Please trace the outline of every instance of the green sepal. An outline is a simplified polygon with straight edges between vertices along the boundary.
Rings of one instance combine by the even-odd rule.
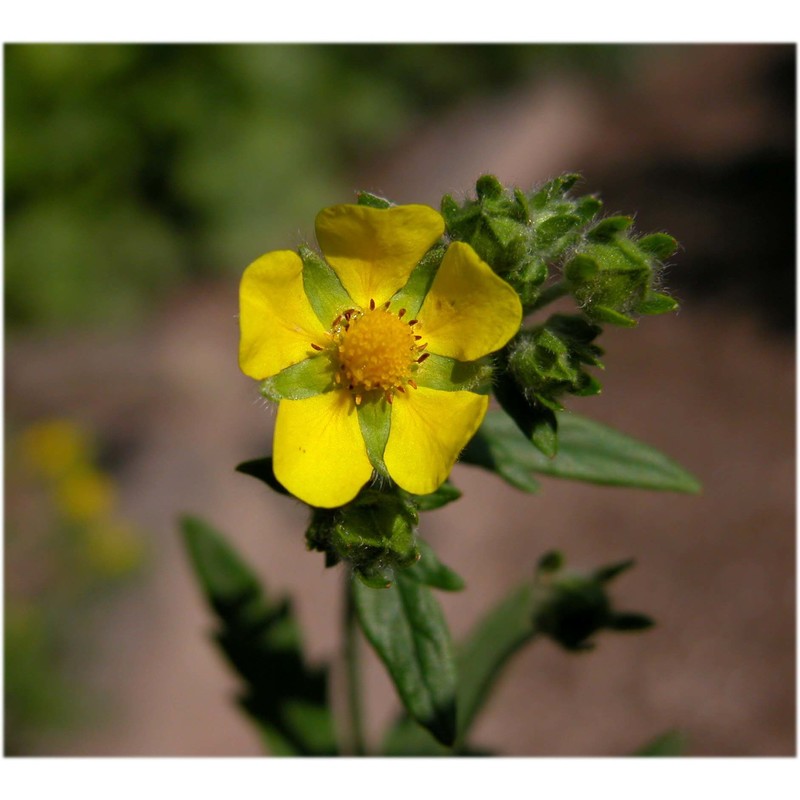
[[[405,318],[411,320],[417,315],[432,284],[446,251],[447,247],[443,245],[434,245],[423,257],[411,273],[407,282],[391,299],[392,311],[397,312],[402,308],[406,309]]]
[[[394,204],[387,199],[365,191],[361,191],[357,193],[357,203],[358,205],[381,209],[386,209],[392,207]]]
[[[491,410],[461,456],[461,462],[480,466],[495,472],[506,481],[524,490],[531,491],[526,482],[534,472],[558,478],[588,482],[595,484],[697,494],[701,488],[697,479],[660,451],[604,425],[571,413],[557,413],[559,445],[558,454],[550,459],[538,451],[504,412]]]
[[[638,323],[634,318],[606,306],[592,304],[585,307],[584,310],[587,316],[596,321],[616,325],[620,327],[636,327]]]
[[[673,237],[665,233],[653,233],[639,238],[636,243],[643,250],[661,262],[672,256],[677,250],[679,246],[677,240]]]
[[[311,522],[306,533],[307,548],[325,553],[327,567],[343,561],[350,563],[358,577],[369,585],[384,587],[391,585],[396,573],[415,564],[420,556],[416,542],[417,508],[409,498],[397,493],[364,489],[353,502],[335,509],[314,509]]]
[[[565,266],[564,275],[567,280],[572,283],[582,282],[593,278],[598,274],[600,267],[596,260],[584,254],[578,254],[572,258],[570,262]]]
[[[612,240],[624,232],[633,225],[633,219],[628,216],[612,216],[602,220],[587,232],[587,237],[590,241],[597,242],[606,242]]]
[[[184,517],[181,521],[183,537],[196,578],[221,627],[215,637],[222,651],[243,681],[245,691],[238,700],[258,727],[264,741],[275,755],[337,755],[337,747],[327,688],[327,669],[308,667],[303,656],[301,632],[288,601],[271,602],[266,596],[259,581],[247,565],[218,532],[198,518]]]
[[[418,562],[408,569],[406,574],[428,586],[446,591],[462,591],[465,587],[465,582],[459,575],[440,561],[431,547],[424,541],[418,539],[417,544],[421,556]]]
[[[265,483],[275,491],[281,494],[289,496],[291,493],[279,482],[274,473],[273,461],[272,457],[263,457],[265,458],[256,459],[241,463],[235,468],[237,472],[251,476]]]
[[[260,392],[266,399],[275,402],[285,399],[297,400],[316,396],[334,388],[334,377],[335,370],[330,352],[325,351],[284,369],[276,375],[262,381],[260,385]]]
[[[627,631],[640,631],[648,629],[655,625],[654,619],[646,615],[634,612],[617,612],[610,615],[607,626],[609,629],[622,632]]]
[[[656,315],[673,311],[678,308],[678,304],[676,300],[668,295],[662,293],[650,292],[636,308],[637,313],[647,315]]]
[[[445,391],[471,391],[477,393],[488,393],[492,382],[493,368],[491,359],[487,357],[472,361],[466,362],[435,354],[430,354],[428,358],[419,365],[414,373],[414,380],[420,386]]]
[[[386,589],[372,589],[358,583],[354,584],[353,592],[360,625],[366,637],[385,666],[408,713],[446,747],[453,744],[456,734],[456,672],[452,641],[440,606],[429,588],[404,572],[399,572],[394,585]]]
[[[306,295],[317,317],[325,330],[330,330],[333,322],[341,313],[353,307],[353,302],[334,271],[322,257],[304,245],[298,248],[298,252],[303,263],[303,283]]]
[[[365,443],[368,457],[375,471],[383,477],[388,478],[389,474],[384,462],[383,457],[391,426],[391,408],[383,394],[374,392],[369,396],[365,397],[357,408],[357,413],[360,430]]]
[[[430,511],[438,509],[454,501],[459,499],[462,495],[461,491],[452,484],[448,480],[431,493],[423,495],[409,495],[419,511]]]
[[[592,574],[595,579],[603,584],[611,581],[634,566],[636,562],[632,559],[626,559],[626,560],[601,567],[596,569]]]

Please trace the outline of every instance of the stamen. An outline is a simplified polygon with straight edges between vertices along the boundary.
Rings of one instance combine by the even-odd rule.
[[[417,389],[418,389],[418,385],[417,384],[413,379],[409,379],[407,382],[412,388]]]
[[[413,326],[417,324],[418,324],[419,320],[415,319],[408,322],[409,327],[410,326]]]
[[[311,345],[312,348],[318,351],[324,350],[322,349],[324,348],[312,342]]]
[[[401,386],[398,386],[396,388],[398,392],[405,393],[405,389]]]
[[[429,357],[430,353],[424,353],[417,359],[417,363],[420,364],[426,360]]]
[[[385,310],[388,310],[390,306],[391,302],[392,301],[387,301],[383,304],[382,308]]]
[[[414,335],[414,339],[418,341],[422,339],[423,338],[422,335]]]
[[[370,299],[370,305],[369,303],[370,309],[370,310],[374,310],[375,308],[375,303],[374,299]]]
[[[406,313],[406,309],[405,308],[401,308],[398,312],[398,318],[402,318],[405,314]]]
[[[393,402],[393,396],[391,392],[386,392],[385,397],[387,403],[391,405]]]

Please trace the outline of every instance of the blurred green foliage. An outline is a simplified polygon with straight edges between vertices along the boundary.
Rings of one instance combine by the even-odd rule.
[[[247,263],[289,235],[308,237],[311,231],[297,229],[295,220],[310,220],[324,203],[348,198],[358,187],[346,185],[354,165],[382,153],[409,134],[421,120],[470,95],[495,91],[554,63],[600,68],[616,63],[616,48],[510,45],[23,45],[5,47],[6,315],[8,327],[129,323],[187,278],[238,274]]]

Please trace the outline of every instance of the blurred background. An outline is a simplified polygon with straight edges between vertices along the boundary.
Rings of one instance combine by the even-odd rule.
[[[312,659],[339,659],[342,569],[324,570],[321,556],[304,551],[304,508],[232,469],[238,462],[268,454],[274,417],[237,366],[237,282],[245,265],[264,252],[313,240],[313,217],[322,206],[351,201],[360,188],[403,202],[438,203],[445,192],[462,198],[485,171],[526,190],[562,172],[583,172],[582,192],[600,191],[607,212],[636,213],[638,231],[666,230],[682,242],[665,281],[683,305],[678,315],[644,319],[636,330],[606,329],[604,393],[569,406],[663,449],[704,481],[704,494],[691,497],[545,481],[540,495],[524,495],[463,465],[453,475],[465,498],[424,518],[422,532],[469,586],[463,594],[442,597],[453,633],[460,638],[510,587],[529,577],[540,554],[557,546],[578,567],[635,557],[639,565],[613,587],[619,605],[652,614],[660,624],[645,635],[604,637],[591,655],[570,655],[543,641],[517,655],[476,727],[475,743],[507,755],[625,755],[665,730],[681,730],[691,755],[789,755],[795,752],[795,47],[790,45],[572,46],[511,45],[6,45],[5,62],[5,748],[13,755],[256,755],[259,737],[232,705],[237,683],[208,639],[212,623],[190,574],[175,524],[180,513],[199,514],[221,529],[254,565],[272,596],[292,594]],[[398,709],[393,690],[376,660],[367,655],[367,709],[373,742]]]

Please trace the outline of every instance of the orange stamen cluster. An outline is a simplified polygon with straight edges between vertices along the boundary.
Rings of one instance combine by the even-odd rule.
[[[418,320],[404,321],[405,309],[401,309],[396,313],[391,312],[389,301],[376,309],[375,301],[371,299],[369,310],[348,309],[332,323],[332,337],[336,350],[337,369],[335,376],[336,383],[346,387],[353,393],[356,404],[360,404],[367,393],[380,391],[390,404],[396,391],[405,392],[405,386],[417,387],[412,375],[418,364],[429,356],[423,352],[427,345],[421,341]]]

